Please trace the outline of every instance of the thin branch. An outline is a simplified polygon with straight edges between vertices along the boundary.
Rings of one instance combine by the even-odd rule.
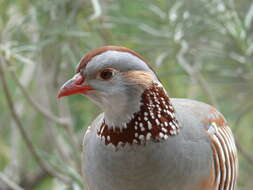
[[[248,160],[253,166],[253,155],[246,151],[236,138],[235,137],[236,146],[238,150],[245,159]]]
[[[27,100],[32,106],[34,109],[40,113],[49,120],[56,123],[64,126],[69,125],[70,122],[66,119],[62,118],[60,118],[57,116],[56,116],[48,110],[47,110],[40,105],[32,99],[32,98],[20,82],[17,77],[14,71],[12,70],[10,70],[12,77],[20,89],[24,96]]]
[[[39,170],[34,173],[27,173],[27,174],[23,176],[23,180],[21,177],[21,180],[20,185],[26,189],[32,190],[30,189],[35,189],[35,187],[39,184],[47,177],[48,177],[47,173],[43,170]]]
[[[68,125],[65,128],[65,132],[69,134],[68,135],[70,141],[75,148],[72,149],[74,154],[74,156],[76,160],[75,165],[76,163],[76,168],[80,175],[81,175],[81,160],[80,151],[79,151],[82,143],[80,143],[77,136],[76,136],[72,126]],[[59,113],[61,116],[62,117],[69,117],[70,113],[69,112],[68,104],[67,106],[66,102],[62,102],[58,104],[59,106]]]
[[[239,113],[237,118],[235,122],[234,123],[234,133],[236,133],[239,128],[240,124],[244,117],[245,117],[252,112],[253,108],[253,105],[252,104],[248,104],[250,105],[245,106],[242,112]]]
[[[12,189],[15,190],[25,190],[17,184],[9,178],[9,177],[4,174],[5,173],[0,172],[0,179]]]
[[[101,16],[102,15],[102,11],[101,6],[99,2],[99,0],[91,0],[93,6],[94,12],[89,18],[89,20],[94,20]]]
[[[79,149],[79,145],[76,140],[74,133],[71,126],[71,122],[70,119],[66,119],[62,117],[60,117],[53,115],[51,111],[48,110],[40,105],[35,101],[33,99],[22,84],[21,83],[16,75],[15,71],[11,69],[10,70],[11,75],[15,82],[18,86],[23,94],[23,95],[35,110],[42,114],[45,118],[51,121],[64,127],[64,128],[69,135],[69,138],[71,142],[76,148],[74,149],[75,151]],[[80,164],[79,164],[81,161],[80,157],[77,156],[77,154],[75,154],[76,160],[78,164],[77,166],[77,170],[81,169],[80,168]],[[58,149],[61,154],[65,159],[66,160],[68,160],[65,155],[61,150],[59,147]],[[8,62],[6,63],[9,65],[10,65]]]
[[[154,28],[149,25],[141,23],[140,25],[139,23],[139,29],[140,29],[146,33],[153,36],[158,37],[168,37],[168,34],[160,31],[161,30],[158,30]]]
[[[158,55],[155,61],[156,65],[159,67],[164,61],[167,56],[168,58],[168,52],[163,52],[159,55]]]
[[[250,114],[253,107],[251,106],[246,107],[243,112],[239,114],[239,116],[235,122],[234,127],[234,133],[236,145],[238,150],[241,154],[247,161],[253,165],[253,155],[249,152],[244,149],[242,145],[241,145],[236,137],[236,133],[239,128],[240,125],[243,118],[244,117],[248,114]]]
[[[195,72],[195,76],[199,83],[202,88],[208,97],[212,105],[215,105],[213,106],[218,107],[218,104],[216,99],[210,88],[209,89],[208,84],[207,82],[201,73],[197,72],[196,74]]]
[[[177,60],[180,66],[194,79],[198,82],[200,86],[208,97],[212,105],[213,104],[216,108],[218,104],[215,97],[209,87],[207,82],[201,74],[197,69],[191,66],[184,57],[184,55],[188,50],[189,47],[188,46],[187,42],[183,40],[181,43],[181,48],[177,56]]]
[[[6,81],[5,74],[3,67],[3,64],[4,62],[2,57],[0,57],[0,77],[3,89],[4,94],[9,108],[12,116],[17,127],[20,132],[21,136],[22,136],[27,147],[29,151],[34,159],[38,164],[41,169],[45,171],[48,175],[55,177],[67,184],[71,183],[70,182],[70,180],[64,176],[61,175],[55,172],[49,167],[48,166],[46,162],[44,162],[39,155],[35,149],[35,148],[27,134],[17,113],[14,106],[13,100],[11,96],[9,88]]]
[[[166,13],[157,6],[153,4],[152,3],[149,7],[149,9],[163,20],[164,19],[166,19],[166,15],[167,17]]]

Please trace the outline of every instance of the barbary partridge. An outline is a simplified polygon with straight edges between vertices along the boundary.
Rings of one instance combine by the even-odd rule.
[[[97,117],[86,132],[83,143],[84,147],[84,178],[90,190],[235,190],[238,166],[237,161],[237,152],[232,132],[222,114],[213,107],[204,103],[188,99],[170,98],[154,71],[140,55],[127,48],[115,46],[105,46],[92,51],[82,58],[78,66],[74,77],[65,83],[59,91],[58,98],[74,94],[84,94],[104,111]]]

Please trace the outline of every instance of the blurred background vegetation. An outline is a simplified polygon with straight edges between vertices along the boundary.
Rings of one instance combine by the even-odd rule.
[[[125,0],[0,0],[0,110],[0,190],[16,189],[14,190],[31,189],[39,190],[50,189],[56,190],[69,189],[77,190],[86,188],[81,179],[81,146],[82,138],[86,128],[99,112],[98,108],[81,96],[73,96],[60,101],[56,99],[57,92],[61,84],[73,75],[75,67],[84,53],[103,45],[121,45],[135,50],[145,57],[156,70],[169,93],[173,97],[192,98],[215,105],[225,116],[230,124],[236,137],[239,151],[240,171],[238,185],[238,190],[253,190],[253,131],[252,126],[253,118],[253,0],[137,0],[133,1]]]

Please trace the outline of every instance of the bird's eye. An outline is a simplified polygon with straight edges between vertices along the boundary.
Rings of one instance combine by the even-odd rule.
[[[104,69],[100,74],[101,79],[106,80],[108,80],[112,78],[114,74],[114,71],[111,69]]]

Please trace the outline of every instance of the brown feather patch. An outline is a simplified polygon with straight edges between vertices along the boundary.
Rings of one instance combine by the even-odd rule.
[[[129,84],[138,85],[140,85],[145,89],[149,88],[153,83],[154,78],[151,73],[146,72],[142,71],[129,71],[124,73],[124,77],[125,77]]]
[[[203,123],[207,125],[213,122],[216,123],[217,126],[222,127],[227,125],[227,123],[223,116],[221,116],[223,115],[219,113],[216,108],[212,107],[210,110],[210,111],[207,118],[203,120]]]

